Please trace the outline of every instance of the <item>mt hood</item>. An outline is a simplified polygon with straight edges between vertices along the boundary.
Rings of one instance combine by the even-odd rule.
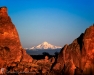
[[[55,46],[47,42],[42,42],[44,43],[37,45],[39,46],[35,46],[31,48],[30,49],[30,50],[39,49],[56,49],[63,48],[59,46]]]

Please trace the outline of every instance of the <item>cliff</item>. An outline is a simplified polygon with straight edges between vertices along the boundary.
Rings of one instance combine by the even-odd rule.
[[[91,26],[85,30],[85,32],[83,33],[76,39],[70,44],[69,45],[65,45],[61,50],[59,54],[56,62],[53,68],[53,70],[55,73],[56,74],[60,73],[62,75],[62,74],[69,75],[94,75],[94,25]]]
[[[18,67],[16,66],[20,63],[23,63],[25,65],[27,63],[31,63],[33,59],[32,60],[32,56],[31,58],[22,47],[21,43],[20,42],[19,36],[15,26],[12,22],[10,17],[8,15],[7,11],[7,7],[0,7],[0,68],[4,67],[5,68],[14,67]]]

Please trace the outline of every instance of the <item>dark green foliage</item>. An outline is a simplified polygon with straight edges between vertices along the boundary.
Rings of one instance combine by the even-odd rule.
[[[49,56],[50,54],[47,52],[46,52],[41,53],[45,56]]]

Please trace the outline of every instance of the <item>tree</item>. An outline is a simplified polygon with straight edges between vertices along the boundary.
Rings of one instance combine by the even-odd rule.
[[[41,53],[45,56],[49,56],[50,54],[47,52],[46,52]]]
[[[59,52],[55,52],[54,55],[55,53],[55,57],[58,57]]]

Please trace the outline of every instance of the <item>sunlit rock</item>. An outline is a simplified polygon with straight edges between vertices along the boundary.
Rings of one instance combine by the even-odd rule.
[[[88,75],[93,75],[94,73],[94,25],[90,26],[89,29],[88,27],[84,33],[83,33],[76,39],[70,44],[69,45],[65,45],[61,50],[59,54],[56,62],[53,68],[54,73],[55,72],[59,70],[60,72],[61,73],[69,75],[74,75],[75,73],[75,75],[79,74]]]
[[[20,62],[25,62],[23,63],[28,62],[32,62],[33,58],[32,60],[32,56],[31,58],[22,47],[20,41],[18,33],[15,26],[12,22],[10,17],[8,16],[7,11],[7,7],[0,7],[0,68],[7,68],[11,66],[12,67],[13,65],[13,67],[18,65]]]

